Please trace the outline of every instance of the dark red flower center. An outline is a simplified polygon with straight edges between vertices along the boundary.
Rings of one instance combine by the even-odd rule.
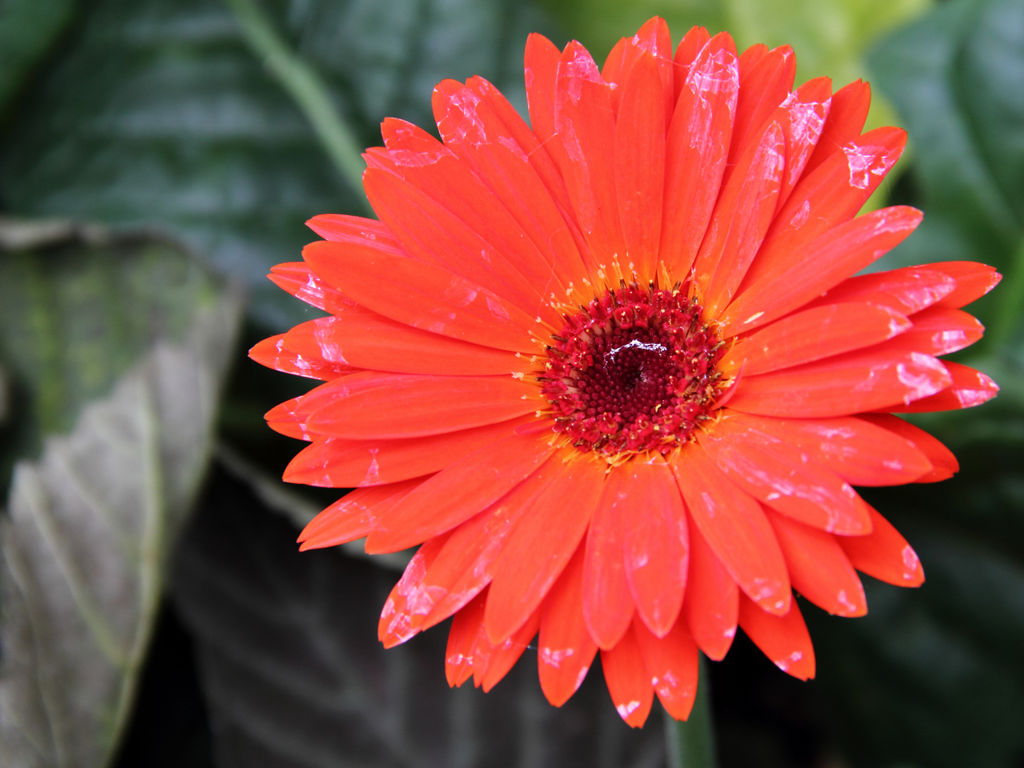
[[[721,375],[715,369],[722,347],[713,329],[703,319],[700,305],[679,288],[668,290],[631,284],[609,291],[575,313],[564,315],[565,325],[548,348],[548,357],[542,379],[542,390],[551,405],[557,431],[565,435],[579,450],[598,452],[613,462],[644,452],[666,453],[688,441],[700,422],[706,419],[719,393]]]

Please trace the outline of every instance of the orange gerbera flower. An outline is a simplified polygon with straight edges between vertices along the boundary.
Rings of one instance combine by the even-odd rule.
[[[383,608],[379,638],[390,647],[451,616],[447,677],[453,686],[470,678],[487,690],[502,678],[536,636],[541,687],[556,706],[576,691],[598,651],[610,695],[629,724],[643,724],[656,694],[671,716],[686,719],[696,692],[698,651],[721,660],[739,625],[776,665],[800,679],[814,675],[814,654],[793,590],[832,614],[857,617],[867,610],[858,571],[898,585],[918,586],[924,575],[912,548],[852,487],[937,481],[956,471],[956,460],[937,440],[893,414],[967,407],[993,397],[996,384],[976,370],[937,358],[980,339],[982,326],[959,308],[990,290],[1000,276],[975,263],[941,263],[850,277],[910,235],[922,214],[902,205],[854,216],[901,154],[906,134],[895,127],[861,133],[869,101],[869,86],[857,81],[833,93],[829,79],[815,79],[793,90],[793,51],[756,45],[738,55],[730,36],[692,28],[673,53],[667,25],[655,18],[616,46],[601,69],[578,42],[560,51],[540,35],[528,39],[525,66],[530,126],[485,79],[438,84],[432,100],[441,140],[399,119],[381,125],[385,147],[368,150],[364,187],[379,220],[323,214],[308,223],[324,239],[305,247],[304,262],[277,265],[270,279],[327,314],[256,345],[250,356],[268,366],[326,382],[266,415],[272,429],[309,442],[284,472],[287,481],[356,489],[319,514],[300,535],[303,549],[364,538],[371,554],[419,547]]]

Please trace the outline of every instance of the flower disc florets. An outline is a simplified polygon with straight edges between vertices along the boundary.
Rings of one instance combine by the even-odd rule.
[[[721,377],[716,368],[722,345],[713,329],[704,321],[699,303],[678,286],[670,290],[633,284],[625,284],[595,299],[575,313],[564,315],[565,325],[548,348],[548,358],[542,378],[542,390],[551,405],[556,429],[581,451],[599,453],[611,463],[618,463],[640,453],[655,452],[665,454],[686,442],[717,400]]]

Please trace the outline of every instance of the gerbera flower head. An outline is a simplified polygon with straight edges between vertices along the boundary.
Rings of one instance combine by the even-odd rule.
[[[794,87],[792,50],[756,45],[739,54],[730,36],[693,28],[673,51],[667,24],[654,18],[615,47],[602,67],[575,41],[560,51],[544,37],[530,36],[524,53],[529,125],[486,79],[441,82],[432,95],[439,138],[407,122],[383,122],[384,147],[366,152],[365,190],[378,219],[322,214],[308,223],[321,239],[304,248],[304,262],[280,264],[270,274],[278,285],[328,314],[257,344],[250,356],[268,366],[324,382],[267,413],[271,428],[309,443],[285,469],[288,482],[354,489],[317,516],[301,534],[302,548],[325,547],[363,537],[371,554],[419,546],[383,608],[379,636],[390,647],[450,617],[447,680],[492,688],[533,642],[542,690],[555,706],[571,697],[598,655],[616,710],[632,726],[644,723],[656,695],[672,717],[687,718],[696,693],[698,652],[721,660],[739,626],[780,668],[801,679],[814,675],[814,653],[793,590],[829,613],[855,617],[867,611],[858,571],[898,585],[920,585],[923,571],[907,541],[852,488],[942,480],[956,471],[956,459],[936,439],[894,414],[970,407],[991,398],[998,388],[985,374],[940,358],[980,339],[982,327],[959,308],[990,290],[999,275],[979,263],[940,263],[854,276],[912,233],[922,214],[903,205],[856,215],[904,149],[905,132],[893,127],[862,133],[870,90],[860,81],[835,91],[825,77]]]

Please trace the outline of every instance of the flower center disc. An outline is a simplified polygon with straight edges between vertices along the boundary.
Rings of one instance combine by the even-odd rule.
[[[703,320],[699,303],[687,299],[684,291],[640,287],[633,284],[609,291],[572,315],[564,315],[566,323],[549,350],[541,389],[552,406],[556,430],[566,436],[575,447],[585,452],[595,451],[614,464],[640,453],[653,452],[665,454],[688,441],[699,422],[705,420],[719,393],[719,374],[715,368],[722,346],[713,330]]]

